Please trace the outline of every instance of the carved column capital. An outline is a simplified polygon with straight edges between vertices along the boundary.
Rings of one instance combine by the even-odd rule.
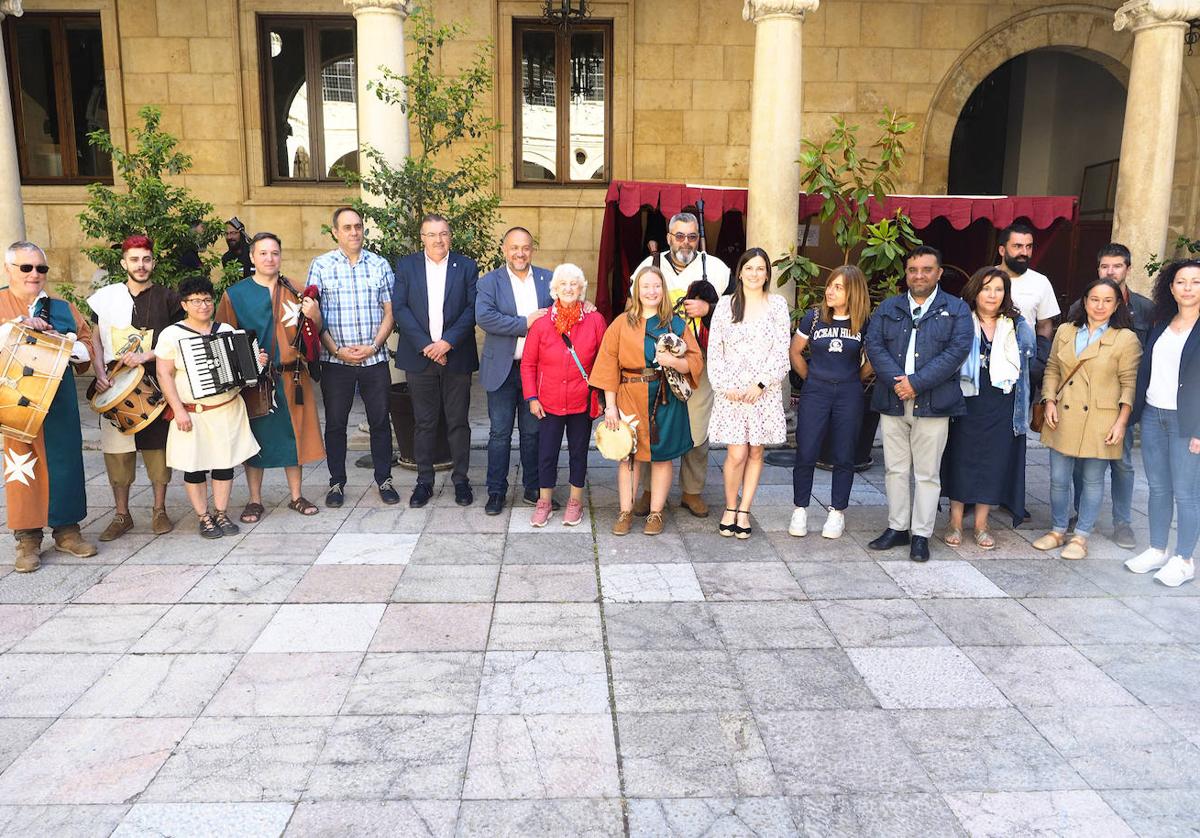
[[[344,0],[345,5],[351,8],[352,12],[376,10],[398,12],[401,17],[406,19],[410,15],[413,0]]]
[[[758,23],[766,19],[778,17],[785,17],[798,18],[802,21],[807,13],[816,11],[819,6],[819,0],[744,0],[743,15],[744,20]]]
[[[23,13],[22,0],[0,0],[0,20],[7,16],[20,17]]]
[[[1165,25],[1184,28],[1189,20],[1200,18],[1200,0],[1130,0],[1117,9],[1114,16],[1114,30],[1119,31],[1128,30],[1136,32],[1142,29]]]

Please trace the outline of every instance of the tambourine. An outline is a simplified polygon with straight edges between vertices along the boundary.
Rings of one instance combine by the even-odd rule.
[[[596,446],[601,456],[608,460],[621,461],[630,457],[637,451],[637,436],[636,429],[638,422],[637,418],[620,412],[620,422],[615,430],[609,429],[603,421],[599,423],[595,432],[595,438]]]

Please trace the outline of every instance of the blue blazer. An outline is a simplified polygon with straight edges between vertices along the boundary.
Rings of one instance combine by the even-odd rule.
[[[432,362],[421,353],[432,341],[429,330],[429,304],[424,252],[398,257],[394,263],[395,283],[392,294],[392,310],[399,336],[395,366],[408,372],[425,372]],[[447,371],[469,373],[479,369],[475,333],[475,305],[478,268],[475,261],[464,255],[451,251],[448,256],[445,296],[443,302],[444,327],[442,338],[453,346],[447,357]]]
[[[1181,436],[1200,438],[1200,326],[1193,328],[1184,346],[1178,375],[1177,408],[1177,419]],[[1169,324],[1169,320],[1156,323],[1151,330],[1139,366],[1134,407],[1131,422],[1139,422],[1146,405],[1146,395],[1151,376],[1154,346]]]
[[[511,371],[517,339],[527,334],[527,319],[517,314],[517,308],[506,266],[501,266],[479,279],[475,306],[475,317],[477,325],[486,333],[480,367],[480,382],[487,392],[494,392],[503,385]],[[539,309],[552,305],[549,288],[552,274],[546,269],[532,266],[532,276],[536,289]]]
[[[915,373],[908,378],[917,393],[914,415],[920,417],[957,416],[965,413],[966,407],[958,380],[959,370],[970,352],[973,340],[973,327],[969,306],[939,287],[933,303],[921,316],[917,332]],[[907,294],[902,294],[883,300],[868,322],[865,341],[866,351],[878,378],[872,397],[871,408],[882,415],[904,416],[904,406],[893,388],[895,376],[904,375],[904,364],[912,323]]]

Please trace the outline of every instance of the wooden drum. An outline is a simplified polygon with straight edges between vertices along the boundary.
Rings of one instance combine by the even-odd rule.
[[[32,444],[42,426],[67,368],[76,337],[39,332],[14,323],[0,339],[0,433],[12,439]]]

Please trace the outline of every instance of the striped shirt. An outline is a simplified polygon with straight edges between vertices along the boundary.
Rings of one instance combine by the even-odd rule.
[[[354,266],[340,249],[335,249],[313,260],[308,275],[308,284],[318,286],[321,295],[320,306],[324,324],[336,346],[367,345],[374,343],[384,317],[383,304],[390,304],[394,281],[394,271],[384,258],[364,249]],[[387,349],[381,349],[362,362],[366,366],[387,361]],[[341,363],[323,348],[322,361],[326,363]]]

